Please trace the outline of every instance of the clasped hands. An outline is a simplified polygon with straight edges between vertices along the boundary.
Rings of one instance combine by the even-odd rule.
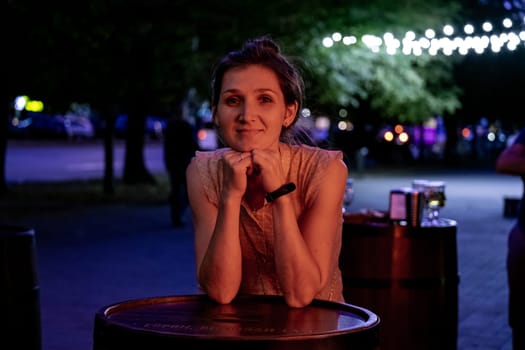
[[[248,183],[248,179],[260,182],[265,192],[271,192],[283,185],[286,181],[282,167],[280,152],[267,150],[256,149],[249,151],[243,152],[230,149],[224,153],[222,159],[224,166],[224,183],[227,189],[245,194]]]

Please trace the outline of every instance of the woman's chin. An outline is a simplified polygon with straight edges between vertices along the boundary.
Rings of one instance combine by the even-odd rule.
[[[231,145],[230,147],[234,150],[240,152],[251,152],[252,150],[257,148],[254,144],[238,143],[231,143]]]

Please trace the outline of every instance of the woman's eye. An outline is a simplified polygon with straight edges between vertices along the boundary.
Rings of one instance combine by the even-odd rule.
[[[225,99],[225,103],[228,105],[234,105],[239,103],[240,99],[234,96],[230,96],[232,97],[228,97]]]
[[[265,103],[269,103],[273,102],[273,99],[269,96],[263,96],[260,98],[261,102]]]

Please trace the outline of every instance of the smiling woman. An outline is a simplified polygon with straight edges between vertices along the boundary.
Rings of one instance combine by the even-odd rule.
[[[239,50],[228,53],[216,66],[212,81],[212,118],[222,141],[227,146],[213,151],[198,152],[187,170],[188,190],[194,223],[197,276],[200,287],[214,300],[223,304],[229,303],[239,294],[282,295],[290,307],[301,307],[308,305],[315,299],[343,301],[341,275],[338,265],[342,225],[342,198],[348,173],[341,151],[332,151],[302,144],[295,139],[295,128],[303,98],[303,81],[297,70],[281,52],[279,47],[269,36],[250,40]]]

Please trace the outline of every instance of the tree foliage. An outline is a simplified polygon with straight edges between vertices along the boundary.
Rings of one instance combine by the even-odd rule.
[[[387,117],[395,116],[416,120],[420,115],[452,111],[458,106],[457,89],[452,86],[450,74],[452,62],[428,57],[393,56],[371,53],[363,46],[323,48],[320,39],[336,31],[360,36],[366,33],[380,35],[388,30],[399,36],[409,29],[419,30],[440,25],[456,17],[459,7],[455,1],[404,0],[395,2],[383,0],[343,2],[338,0],[282,1],[228,0],[216,1],[158,0],[148,1],[100,0],[70,3],[38,3],[18,0],[10,2],[11,27],[16,29],[11,43],[14,66],[24,65],[23,75],[9,76],[12,94],[33,92],[60,108],[69,101],[87,102],[104,104],[113,103],[129,109],[140,98],[146,101],[149,112],[165,112],[177,105],[191,87],[195,87],[203,99],[208,97],[208,83],[213,64],[224,52],[239,47],[244,40],[257,35],[270,34],[281,42],[286,53],[302,58],[307,75],[311,101],[318,98],[321,104],[337,104],[358,107],[360,99],[367,99]]]
[[[99,0],[67,2],[35,2],[27,0],[10,0],[8,4],[8,101],[21,93],[46,101],[49,112],[64,112],[71,102],[88,103],[111,123],[116,112],[129,113],[128,151],[125,169],[129,169],[131,182],[148,177],[141,151],[143,146],[144,122],[146,114],[170,114],[192,88],[202,100],[209,98],[209,80],[213,66],[225,52],[239,47],[246,39],[268,33],[280,43],[285,53],[297,59],[306,76],[308,104],[326,111],[340,106],[358,110],[364,101],[385,118],[417,121],[442,112],[452,113],[458,106],[458,90],[451,81],[452,62],[430,57],[391,56],[383,53],[376,54],[361,46],[324,48],[320,43],[322,38],[336,31],[359,36],[368,33],[379,35],[388,30],[399,36],[407,30],[422,30],[455,19],[460,8],[456,1],[420,0],[361,0],[349,2],[338,0],[269,0],[265,1],[211,0]]]
[[[358,110],[364,100],[384,118],[416,122],[422,121],[432,115],[454,112],[460,105],[459,95],[462,91],[454,84],[453,71],[454,59],[431,55],[413,56],[401,54],[390,55],[384,52],[373,52],[361,43],[350,46],[339,44],[326,48],[322,46],[319,39],[330,35],[334,32],[359,37],[365,34],[380,36],[388,31],[400,39],[409,30],[418,30],[422,33],[424,29],[436,27],[454,19],[459,8],[456,2],[416,1],[406,1],[394,2],[377,0],[372,2],[352,3],[352,7],[344,7],[337,10],[338,18],[346,20],[336,22],[337,28],[329,27],[325,24],[317,28],[314,40],[308,47],[311,75],[315,76],[315,84],[311,87],[318,101],[326,105],[334,104]]]

